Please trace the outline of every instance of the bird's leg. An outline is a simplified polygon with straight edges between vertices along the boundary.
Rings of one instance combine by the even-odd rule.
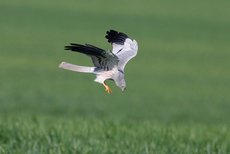
[[[103,86],[104,85],[106,89],[104,90],[107,91],[108,93],[112,93],[112,90],[108,87],[109,86],[104,83],[106,82],[103,82]]]

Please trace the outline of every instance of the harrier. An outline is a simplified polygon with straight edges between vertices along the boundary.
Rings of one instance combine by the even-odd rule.
[[[70,46],[65,46],[65,50],[69,50],[85,54],[91,58],[94,65],[94,67],[90,67],[74,65],[66,62],[62,62],[59,66],[61,68],[70,70],[78,72],[91,73],[95,74],[96,75],[96,79],[94,81],[102,84],[106,87],[105,91],[109,93],[113,93],[112,92],[108,85],[104,82],[109,79],[114,80],[115,84],[123,91],[126,89],[126,85],[124,71],[125,66],[127,62],[131,59],[136,56],[138,49],[138,45],[136,41],[134,39],[133,41],[125,34],[121,32],[118,32],[114,30],[109,30],[111,31],[107,31],[107,35],[105,36],[108,40],[108,41],[113,47],[112,51],[106,51],[92,45],[87,44],[83,45],[72,43],[71,42]]]

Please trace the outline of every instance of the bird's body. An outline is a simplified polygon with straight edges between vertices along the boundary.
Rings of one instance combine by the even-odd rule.
[[[114,80],[117,86],[123,91],[125,90],[126,86],[126,84],[124,76],[124,68],[127,62],[137,54],[138,46],[136,41],[134,40],[132,41],[126,34],[112,30],[108,31],[106,37],[113,47],[113,51],[106,51],[104,50],[88,44],[84,45],[77,44],[71,43],[71,46],[65,46],[65,50],[70,50],[85,54],[91,58],[94,65],[94,67],[79,66],[63,62],[58,66],[61,68],[66,69],[74,71],[88,73],[92,73],[96,75],[97,76],[95,80],[94,81],[102,84],[106,87],[106,91],[109,93],[112,92],[110,88],[105,84],[105,80],[110,79]]]

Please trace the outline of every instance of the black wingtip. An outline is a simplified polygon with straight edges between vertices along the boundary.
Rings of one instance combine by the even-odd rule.
[[[104,37],[107,38],[109,43],[114,43],[123,45],[126,39],[129,38],[127,35],[121,32],[115,31],[116,30],[111,30],[106,32],[107,35]]]
[[[72,50],[72,46],[64,46],[64,50]]]
[[[81,47],[81,48],[85,46],[83,45],[82,45],[74,43],[70,43],[70,46],[64,46],[64,50],[68,50],[77,51],[76,49],[80,47]]]
[[[64,50],[70,50],[72,51],[81,53],[92,56],[100,56],[104,57],[102,53],[107,52],[104,50],[99,48],[92,45],[87,44],[83,45],[79,44],[72,43],[71,42],[69,46],[64,46]]]

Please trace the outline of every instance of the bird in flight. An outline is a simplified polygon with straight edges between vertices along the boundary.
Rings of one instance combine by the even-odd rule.
[[[125,80],[124,69],[127,62],[131,59],[136,56],[138,49],[138,45],[136,41],[135,40],[131,40],[127,35],[121,32],[118,32],[114,30],[109,30],[111,31],[107,31],[107,35],[104,37],[109,40],[108,41],[113,47],[112,51],[106,51],[92,45],[87,44],[83,45],[72,43],[71,42],[70,46],[65,46],[65,50],[69,50],[85,54],[91,58],[94,65],[94,67],[80,66],[72,64],[66,62],[62,62],[59,66],[61,68],[78,72],[91,73],[95,74],[97,78],[93,81],[103,84],[106,89],[105,88],[105,92],[112,93],[112,91],[105,82],[105,81],[109,79],[113,80],[118,87],[124,92],[126,88],[126,84]]]

